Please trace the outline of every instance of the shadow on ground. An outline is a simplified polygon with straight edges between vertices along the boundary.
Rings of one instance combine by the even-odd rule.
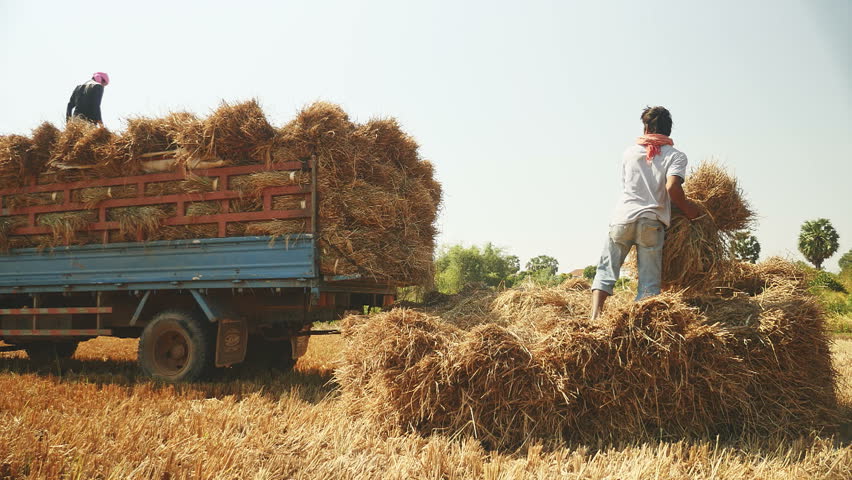
[[[295,391],[305,402],[316,403],[337,391],[329,376],[259,367],[251,365],[243,365],[227,368],[214,369],[200,381],[172,385],[156,381],[144,375],[134,361],[88,358],[55,360],[47,364],[36,364],[23,355],[12,356],[0,355],[0,375],[7,373],[20,374],[30,374],[53,379],[58,382],[103,385],[116,385],[130,388],[143,385],[159,388],[172,388],[177,392],[194,392],[208,398],[220,398],[233,395],[238,400],[245,396],[256,394],[275,400],[283,395],[289,395]]]

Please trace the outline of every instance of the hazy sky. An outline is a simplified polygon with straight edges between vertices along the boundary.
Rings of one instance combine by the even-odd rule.
[[[795,243],[803,220],[828,217],[840,234],[840,252],[825,264],[836,272],[838,256],[852,246],[852,1],[658,1],[540,2],[456,1],[146,2],[0,1],[0,134],[25,133],[46,119],[61,125],[70,91],[97,70],[111,75],[102,106],[106,126],[120,131],[127,116],[153,116],[180,109],[207,114],[222,100],[237,101],[257,96],[274,125],[286,123],[302,105],[321,99],[339,103],[358,122],[377,116],[395,116],[420,143],[423,156],[433,162],[446,194],[440,221],[440,243],[480,244],[491,241],[526,260],[541,253],[555,256],[563,272],[597,262],[619,187],[617,169],[621,153],[641,132],[640,111],[647,105],[665,105],[673,113],[675,146],[688,154],[691,164],[716,156],[735,174],[761,218],[756,233],[766,255],[799,256]]]

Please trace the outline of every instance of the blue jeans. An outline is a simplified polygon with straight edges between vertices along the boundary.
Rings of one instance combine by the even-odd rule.
[[[660,293],[662,260],[662,250],[664,239],[665,227],[663,223],[655,219],[647,218],[640,218],[633,222],[625,224],[611,225],[608,240],[600,259],[592,286],[593,290],[602,290],[611,295],[616,281],[619,277],[620,271],[626,257],[633,245],[637,247],[638,283],[637,300],[642,298]]]

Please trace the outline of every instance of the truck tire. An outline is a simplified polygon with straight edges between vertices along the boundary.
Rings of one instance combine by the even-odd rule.
[[[79,343],[78,341],[67,341],[63,342],[37,342],[25,344],[24,348],[28,356],[33,363],[40,364],[47,364],[57,359],[67,359],[72,357],[76,350]]]
[[[156,379],[172,383],[197,380],[203,376],[213,362],[215,332],[209,323],[188,312],[182,311],[165,311],[156,315],[143,330],[138,347],[138,363],[145,374]]]

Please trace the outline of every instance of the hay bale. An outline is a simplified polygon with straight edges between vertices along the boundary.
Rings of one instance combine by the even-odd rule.
[[[301,160],[316,155],[319,161],[317,190],[319,198],[318,244],[322,253],[321,269],[324,274],[354,274],[391,284],[427,284],[432,281],[435,226],[442,190],[434,177],[432,165],[420,158],[416,142],[392,119],[376,119],[360,125],[353,123],[339,106],[318,102],[303,109],[294,120],[277,131],[268,123],[256,100],[232,105],[224,103],[209,118],[201,120],[189,114],[177,113],[162,119],[130,118],[127,130],[119,137],[105,129],[75,118],[51,141],[50,125],[44,127],[38,145],[52,145],[48,166],[39,173],[38,183],[45,184],[141,173],[144,154],[167,151],[175,153],[155,166],[145,163],[145,169],[168,170],[182,164],[193,169],[201,161],[217,165]],[[308,184],[312,179],[307,172],[266,171],[232,179],[232,186],[245,195],[228,203],[230,212],[260,211],[263,190],[271,186]],[[144,195],[151,196],[217,191],[217,179],[189,175],[184,181],[148,183]],[[266,225],[253,224],[251,232],[304,233],[304,223],[270,222]],[[275,195],[272,207],[277,210],[303,209],[307,203],[304,195]],[[90,208],[115,195],[115,188],[108,190],[87,190],[83,203]],[[13,174],[13,162],[0,158],[0,181],[17,181],[20,177]],[[229,235],[244,235],[248,226],[237,224],[228,226]],[[293,232],[300,224],[303,232]],[[116,238],[124,238],[124,234],[112,234]],[[0,143],[9,144],[7,136]]]
[[[206,238],[213,238],[218,237],[218,224],[200,224],[196,225],[169,225],[161,227],[158,237],[167,240],[189,239]]]
[[[673,213],[670,226],[666,229],[663,247],[662,281],[664,288],[671,290],[689,289],[696,292],[700,292],[717,285],[728,274],[725,268],[731,263],[725,240],[716,226],[711,216],[705,215],[691,221],[678,211]]]
[[[121,146],[116,135],[103,127],[92,124],[79,118],[72,118],[58,135],[51,151],[51,156],[44,174],[48,175],[51,181],[69,182],[95,178],[104,178],[121,176],[127,173],[121,168]]]
[[[272,197],[272,210],[294,210],[307,208],[307,203],[304,195],[281,195]]]
[[[11,247],[11,235],[17,227],[22,226],[27,224],[27,216],[2,216],[0,219],[0,252],[7,253]]]
[[[9,195],[4,198],[4,207],[11,209],[15,209],[41,205],[53,205],[62,204],[64,200],[64,196],[63,192],[37,192],[35,193],[19,194]]]
[[[61,245],[67,246],[76,243],[83,244],[85,240],[80,231],[86,229],[90,223],[97,221],[98,216],[96,211],[88,210],[75,211],[51,213],[47,213],[36,216],[36,225],[50,227],[52,235],[49,239],[47,244],[41,244],[40,247],[53,247]]]
[[[175,209],[173,205],[143,206],[119,207],[107,209],[107,220],[119,222],[119,230],[114,238],[127,241],[136,241],[139,234],[143,240],[154,240],[159,239],[159,231],[164,220],[175,215]]]
[[[610,304],[599,321],[586,320],[588,293],[582,283],[547,289],[514,289],[501,293],[492,303],[491,320],[462,328],[439,317],[402,310],[346,320],[344,366],[335,374],[348,408],[354,414],[370,418],[387,428],[401,428],[421,433],[470,434],[492,447],[513,448],[532,440],[613,441],[723,435],[797,435],[816,429],[830,428],[836,422],[835,373],[831,366],[823,315],[815,299],[779,277],[759,295],[686,299],[682,294],[664,293],[635,303],[627,300]],[[429,341],[431,335],[443,329],[444,338]],[[531,320],[549,315],[551,322]]]
[[[416,142],[402,131],[394,120],[373,120],[362,125],[353,124],[344,111],[334,104],[319,102],[304,108],[294,120],[280,130],[275,140],[274,161],[296,160],[316,154],[319,162],[318,179],[321,270],[327,274],[359,274],[382,281],[404,284],[426,284],[432,281],[435,225],[441,195],[439,186],[431,176],[432,166],[420,159]]]
[[[183,162],[187,162],[191,159],[199,160],[210,159],[221,159],[232,164],[263,163],[271,163],[272,159],[271,153],[276,130],[269,124],[256,99],[235,104],[223,102],[217,110],[202,122],[186,122],[177,134],[176,139],[181,148],[179,155]]]
[[[181,187],[184,192],[191,193],[203,193],[215,191],[218,189],[218,177],[203,177],[190,173],[185,180],[181,182]]]
[[[4,189],[24,186],[26,178],[24,174],[25,168],[28,164],[29,153],[33,146],[32,142],[29,138],[19,135],[10,135],[6,136],[0,136],[0,189]]]
[[[221,213],[221,205],[219,201],[198,201],[189,203],[186,207],[185,214],[187,216],[194,216],[213,215]]]
[[[82,203],[87,208],[93,208],[103,201],[111,199],[132,198],[137,195],[137,185],[133,184],[128,185],[105,187],[88,187],[80,189],[71,190],[71,201],[75,203]]]
[[[52,149],[60,133],[59,129],[49,122],[44,122],[34,129],[31,136],[32,142],[27,159],[27,163],[23,166],[24,174],[28,176],[37,176],[42,173],[50,159]]]
[[[722,285],[730,278],[733,259],[728,249],[729,235],[738,230],[748,227],[754,221],[754,214],[738,188],[736,179],[730,175],[718,164],[712,161],[703,161],[688,176],[684,188],[688,197],[697,207],[702,215],[690,222],[674,205],[670,225],[666,230],[663,252],[662,278],[663,288],[671,291],[688,290],[697,294]],[[630,255],[626,264],[636,269],[635,249]]]
[[[184,193],[184,181],[178,180],[171,180],[173,181],[154,182],[146,183],[144,189],[144,196],[151,196],[156,197],[180,194]]]
[[[684,191],[689,199],[703,207],[719,231],[730,233],[740,230],[749,229],[754,219],[754,213],[746,200],[739,186],[736,178],[726,172],[720,164],[712,160],[700,162],[697,168],[692,171],[684,184]]]
[[[273,241],[278,237],[288,239],[295,235],[303,234],[306,230],[306,220],[294,219],[292,220],[278,220],[249,222],[245,222],[245,235],[270,236]]]
[[[139,157],[145,154],[175,150],[178,148],[177,134],[188,125],[197,121],[197,117],[191,113],[183,112],[174,112],[162,118],[135,117],[127,119],[127,128],[121,138],[122,149],[129,155],[128,162],[134,162],[139,161]]]

